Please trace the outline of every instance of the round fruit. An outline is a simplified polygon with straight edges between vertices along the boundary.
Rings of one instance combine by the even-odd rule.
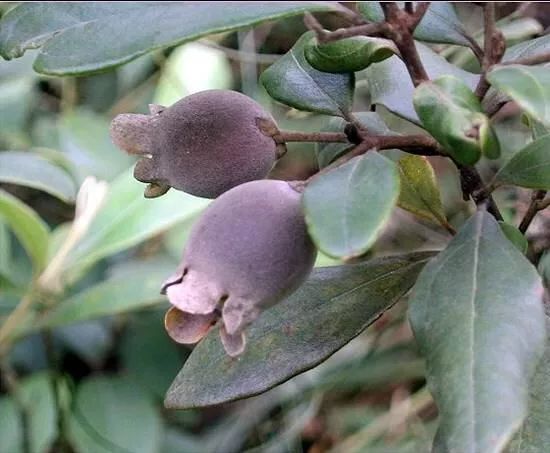
[[[209,90],[190,95],[167,108],[151,105],[151,115],[123,114],[116,117],[111,124],[111,135],[116,145],[128,152],[145,156],[137,163],[134,173],[136,180],[152,184],[145,196],[159,196],[171,187],[200,197],[215,198],[224,192],[242,183],[265,178],[273,166],[282,149],[273,138],[279,131],[272,116],[253,100],[238,92],[226,90]]]
[[[221,316],[222,322],[220,332],[223,344],[229,355],[235,356],[243,352],[245,344],[244,328],[257,317],[260,311],[280,301],[299,287],[312,270],[316,255],[316,249],[308,235],[301,207],[301,194],[294,189],[291,182],[271,180],[263,180],[246,183],[230,190],[213,202],[192,229],[178,272],[165,283],[163,289],[174,307],[167,313],[166,327],[170,335],[177,341],[183,343],[193,343],[199,340]]]

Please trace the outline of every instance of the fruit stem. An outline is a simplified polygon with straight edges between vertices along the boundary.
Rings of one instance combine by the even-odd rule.
[[[290,131],[281,130],[273,137],[276,143],[295,142],[334,142],[347,143],[348,139],[345,133],[341,132],[312,132]]]

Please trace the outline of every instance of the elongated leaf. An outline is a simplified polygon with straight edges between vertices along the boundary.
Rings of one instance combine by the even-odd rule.
[[[469,42],[467,38],[467,33],[459,19],[451,3],[449,2],[433,2],[426,12],[422,20],[415,29],[414,36],[418,40],[430,42],[454,44],[468,46]],[[361,14],[367,19],[371,21],[380,22],[384,20],[384,14],[379,2],[369,2],[365,1],[358,4],[358,8]],[[403,9],[404,2],[397,2]]]
[[[506,162],[496,175],[493,184],[498,185],[510,184],[528,188],[550,190],[550,135],[546,135],[534,141],[521,150],[514,154],[510,160]]]
[[[529,413],[524,423],[511,444],[510,453],[540,453],[545,451],[550,443],[550,336],[548,336],[546,343],[546,347],[544,355],[531,382],[529,405]],[[547,334],[550,335],[550,322],[550,318],[547,313],[546,318]]]
[[[69,423],[70,431],[69,435],[78,452],[110,453],[114,451],[126,451],[134,453],[157,453],[160,448],[162,428],[160,416],[147,392],[136,391],[135,384],[125,379],[105,377],[95,377],[85,380],[78,388],[73,413]]]
[[[365,70],[365,77],[369,85],[372,103],[382,105],[395,114],[415,123],[420,124],[419,120],[412,103],[414,87],[406,68],[401,59],[397,55],[375,64]],[[451,64],[428,47],[420,43],[416,43],[420,58],[430,78],[434,79],[446,75],[452,75],[462,80],[470,89],[474,90],[479,79],[478,75],[463,70]]]
[[[347,150],[354,146],[347,143],[317,143],[316,152],[319,168],[323,168],[342,155]],[[397,133],[391,131],[379,115],[375,112],[354,112],[354,116],[359,122],[370,134],[381,135],[397,135]],[[344,132],[347,122],[340,118],[331,118],[326,127],[322,130],[333,132]]]
[[[175,224],[193,216],[207,205],[209,200],[197,198],[182,192],[174,190],[169,192],[161,198],[152,201],[144,198],[142,185],[133,178],[131,168],[117,178],[111,185],[105,204],[91,225],[87,233],[71,254],[67,263],[67,269],[76,274],[94,263],[98,260],[133,246],[167,229]]]
[[[129,311],[147,307],[160,302],[163,298],[160,294],[160,287],[163,280],[172,270],[174,266],[159,266],[158,269],[149,269],[139,270],[127,276],[114,277],[89,288],[63,301],[55,307],[41,323],[41,327],[48,328],[60,326],[110,315],[114,315]]]
[[[10,227],[27,252],[33,263],[35,273],[40,272],[45,266],[48,254],[49,231],[48,227],[35,211],[15,197],[8,193],[0,189],[0,214]]]
[[[80,109],[63,115],[59,123],[59,140],[61,149],[72,166],[73,173],[77,175],[81,182],[86,176],[93,175],[100,179],[110,181],[119,175],[136,161],[135,157],[129,156],[114,145],[109,135],[109,122],[104,118],[88,110]]]
[[[314,32],[307,32],[295,43],[291,50],[262,73],[260,80],[271,97],[278,101],[301,110],[309,111],[338,116],[343,116],[351,107],[355,79],[353,73],[341,74],[333,74],[319,71],[311,66],[307,61],[304,54],[304,46],[314,37]]]
[[[364,254],[376,239],[389,217],[399,195],[399,177],[397,166],[388,159],[375,152],[369,152],[365,155],[358,156],[347,163],[313,180],[306,188],[303,195],[304,210],[310,234],[320,250],[332,257],[350,258]]]
[[[364,263],[315,269],[309,280],[293,295],[264,313],[247,331],[247,349],[238,360],[228,357],[224,351],[216,328],[196,347],[168,391],[165,402],[167,407],[182,408],[209,406],[262,393],[300,373],[317,365],[354,338],[403,295],[412,285],[430,253],[421,253],[401,256],[376,259]]]
[[[517,65],[504,65],[493,68],[487,75],[487,79],[495,88],[504,93],[517,103],[522,109],[547,126],[550,125],[550,68],[546,67]]]
[[[72,178],[62,169],[50,162],[39,154],[31,152],[12,151],[0,152],[0,181],[10,183],[22,185],[42,190],[66,202],[73,202],[76,194],[76,187]]]
[[[433,446],[436,452],[451,451],[489,453],[500,452],[523,421],[527,411],[528,383],[542,352],[545,336],[541,281],[534,267],[504,236],[494,218],[485,212],[478,212],[465,225],[444,251],[424,268],[414,288],[410,302],[410,320],[420,349],[427,361],[427,376],[428,384],[439,408],[440,426]]]
[[[399,159],[398,164],[400,173],[401,187],[398,200],[398,206],[416,215],[443,225],[447,225],[446,217],[444,212],[440,194],[434,171],[427,158],[422,156],[406,155]]]
[[[300,14],[308,10],[328,10],[336,8],[335,4],[324,2],[289,2],[275,3],[261,2],[239,5],[221,2],[214,5],[200,2],[77,3],[63,2],[58,3],[39,2],[19,5],[3,16],[0,25],[0,54],[7,59],[20,57],[26,49],[42,47],[34,65],[35,71],[53,75],[70,75],[92,73],[123,64],[153,50],[182,43],[210,34],[227,31],[252,25],[264,21]]]

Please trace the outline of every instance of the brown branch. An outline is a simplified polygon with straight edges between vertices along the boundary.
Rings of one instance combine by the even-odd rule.
[[[483,99],[489,89],[490,86],[486,76],[487,71],[495,64],[500,62],[504,53],[506,46],[505,38],[501,31],[496,27],[495,12],[495,3],[489,2],[484,4],[484,56],[482,62],[482,73],[475,91],[476,96],[480,99]]]
[[[304,15],[304,22],[307,28],[315,32],[319,43],[326,43],[357,36],[376,36],[382,34],[385,25],[381,23],[374,23],[358,25],[345,28],[341,28],[334,31],[329,31],[325,30],[315,17],[311,13],[307,12]]]
[[[522,233],[526,232],[537,213],[541,210],[546,208],[550,203],[550,199],[542,201],[546,195],[547,191],[545,190],[537,190],[532,193],[531,202],[518,228]]]
[[[345,133],[335,132],[312,132],[290,131],[285,131],[283,130],[272,137],[276,143],[295,142],[340,142],[345,143],[349,141],[347,136]]]
[[[463,166],[455,161],[455,164],[459,170],[460,174],[461,187],[463,192],[463,195],[465,202],[471,198],[475,202],[477,206],[487,204],[487,211],[493,215],[498,220],[503,220],[502,215],[490,193],[486,188],[477,169],[472,166]]]
[[[415,45],[413,35],[415,28],[422,19],[429,6],[429,2],[422,2],[418,4],[414,14],[408,14],[406,11],[399,9],[395,2],[383,2],[381,5],[384,11],[386,22],[386,26],[384,32],[385,36],[393,41],[398,49],[410,75],[412,81],[415,87],[425,81],[430,79],[422,63]]]

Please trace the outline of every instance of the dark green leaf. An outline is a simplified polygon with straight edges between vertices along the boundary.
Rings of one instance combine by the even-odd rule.
[[[326,72],[339,73],[356,72],[364,69],[373,63],[379,62],[390,57],[394,54],[398,54],[398,50],[392,42],[385,39],[363,36],[348,38],[324,44],[319,44],[316,37],[307,42],[304,49],[304,53],[307,60],[315,69]]]
[[[135,384],[125,379],[106,377],[94,377],[86,380],[78,387],[72,416],[69,423],[70,430],[69,435],[72,443],[78,452],[111,453],[115,451],[138,453],[156,453],[160,449],[162,429],[161,419],[149,395],[145,392],[136,391]]]
[[[459,45],[468,46],[469,42],[467,38],[467,33],[464,28],[455,12],[454,8],[450,2],[433,2],[428,9],[423,18],[415,30],[414,37],[419,40],[429,42],[455,44]],[[380,22],[384,20],[384,15],[379,2],[365,2],[358,3],[358,8],[361,14],[367,19],[371,21]],[[402,9],[404,2],[398,2]]]
[[[179,369],[182,358],[180,351],[181,347],[170,339],[164,329],[163,313],[156,311],[153,313],[139,313],[134,316],[131,323],[125,330],[121,340],[120,351],[122,364],[125,370],[131,375],[133,379],[154,395],[162,399],[173,377]]]
[[[315,269],[309,280],[295,293],[287,299],[261,315],[247,332],[247,349],[238,360],[228,357],[224,351],[216,328],[195,348],[169,390],[165,401],[166,407],[177,408],[201,407],[218,404],[262,393],[300,373],[317,365],[354,338],[403,295],[412,285],[430,253],[422,253],[402,256],[376,259],[359,264]]]
[[[12,151],[0,152],[0,181],[9,183],[22,185],[42,190],[66,202],[73,202],[76,194],[76,188],[75,183],[71,177],[65,171],[49,161],[39,154],[34,152]]]
[[[33,262],[34,272],[38,273],[44,268],[48,256],[49,236],[49,228],[36,212],[18,199],[7,192],[0,189],[0,214],[10,227],[22,245]]]
[[[543,348],[545,336],[541,281],[534,267],[504,236],[498,224],[490,214],[482,211],[473,216],[440,254],[424,268],[414,287],[410,302],[410,320],[420,349],[427,361],[427,381],[439,409],[440,425],[434,444],[434,451],[441,452],[446,451],[490,453],[501,452],[527,414],[527,387]]]
[[[527,417],[511,444],[509,453],[544,453],[550,444],[550,336],[546,340],[546,346],[544,355],[531,382],[529,404],[529,412]],[[546,318],[547,334],[550,335],[550,319],[547,313]]]
[[[419,85],[414,92],[413,103],[415,110],[422,122],[423,127],[428,130],[453,158],[463,165],[473,165],[478,161],[481,155],[483,145],[489,145],[489,154],[498,156],[498,142],[494,133],[490,132],[490,125],[488,117],[481,112],[481,106],[475,95],[459,78],[452,76],[443,76],[432,81],[425,82]]]
[[[196,39],[209,34],[223,32],[256,24],[265,21],[303,13],[308,10],[333,10],[337,5],[323,2],[310,2],[254,3],[243,5],[219,2],[213,7],[211,3],[189,2],[114,2],[102,3],[39,2],[21,4],[2,17],[0,24],[0,54],[6,59],[20,57],[26,49],[42,47],[33,67],[39,72],[54,75],[71,75],[97,72],[126,63],[150,51]]]
[[[520,232],[518,228],[508,223],[502,221],[498,221],[504,234],[520,251],[524,254],[527,252],[528,246],[528,242],[524,235]]]
[[[550,68],[546,67],[517,65],[499,65],[490,70],[487,75],[487,79],[495,88],[504,93],[517,103],[522,109],[545,125],[550,126]]]
[[[396,165],[390,160],[373,151],[361,156],[357,156],[345,164],[317,177],[307,185],[303,195],[304,210],[309,231],[318,248],[329,256],[347,259],[362,255],[369,249],[385,225],[397,201],[399,193],[399,174]]]
[[[348,143],[317,143],[316,152],[319,168],[323,168],[342,155],[353,146]],[[375,112],[354,112],[353,114],[360,124],[366,128],[371,134],[380,135],[397,135],[391,131],[379,115]],[[340,118],[331,118],[323,131],[336,132],[343,132],[347,122]]]
[[[493,184],[497,186],[509,184],[529,188],[550,190],[550,136],[546,135],[534,141],[521,150],[514,154],[510,160],[506,162],[500,170],[495,176]]]
[[[262,73],[260,80],[271,97],[278,101],[301,110],[309,111],[338,116],[344,116],[345,112],[350,110],[353,96],[354,80],[354,74],[332,74],[319,71],[313,68],[307,61],[304,54],[304,48],[314,35],[314,32],[307,32],[295,43],[291,50]]]
[[[427,159],[422,156],[410,155],[406,155],[399,159],[398,163],[400,174],[401,187],[398,202],[398,206],[416,215],[443,225],[448,225],[444,211],[438,186],[433,168]]]
[[[369,86],[372,103],[382,105],[395,114],[415,123],[420,124],[418,117],[414,109],[412,100],[414,91],[414,87],[404,63],[399,57],[394,56],[382,62],[374,64],[365,70],[365,76]],[[445,75],[452,75],[462,80],[473,91],[479,79],[478,75],[467,72],[451,64],[428,47],[420,43],[416,43],[420,58],[430,78],[435,79]]]

